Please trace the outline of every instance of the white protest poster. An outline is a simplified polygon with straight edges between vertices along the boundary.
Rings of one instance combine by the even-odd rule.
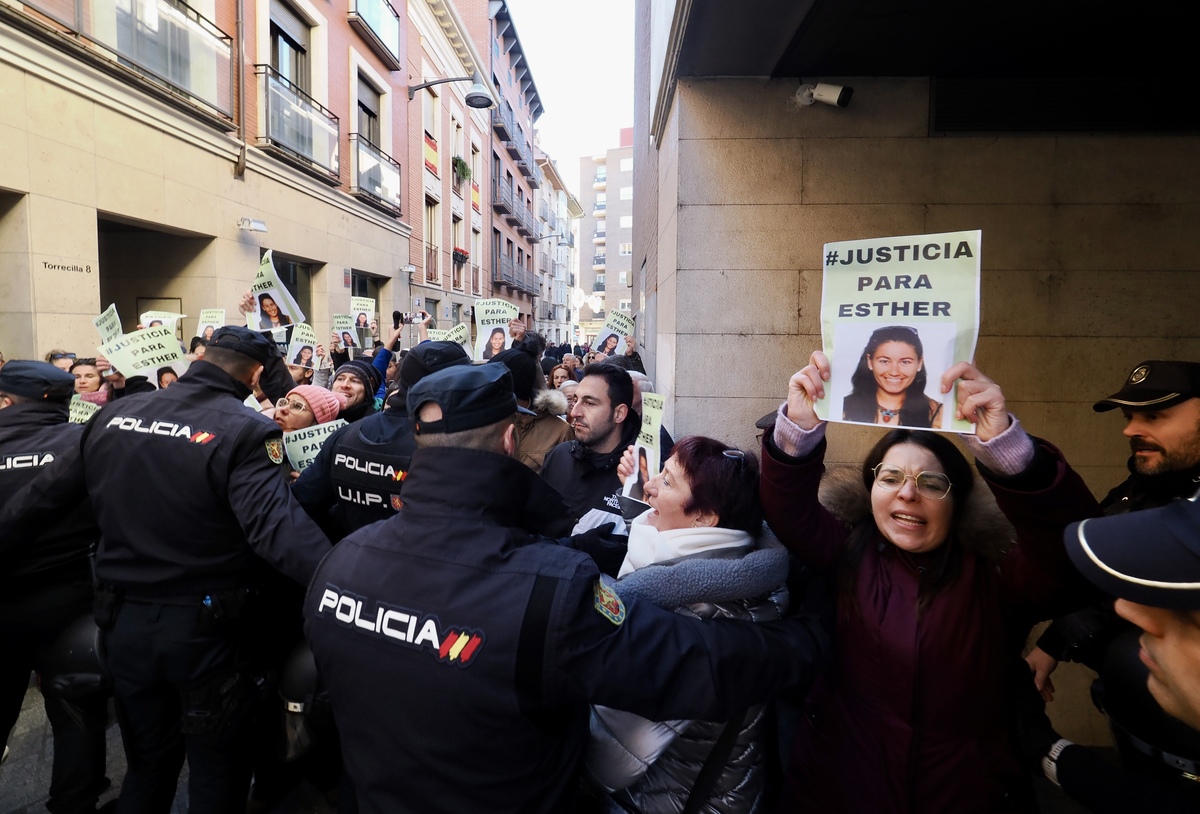
[[[301,323],[294,326],[284,360],[290,365],[297,365],[307,368],[313,368],[316,364],[315,350],[317,343],[315,331],[312,327],[305,323]]]
[[[139,318],[139,322],[144,328],[165,327],[169,329],[173,335],[179,319],[186,317],[186,314],[177,313],[168,311],[151,310],[142,313]]]
[[[69,413],[69,423],[86,423],[97,412],[101,409],[101,405],[85,401],[78,395],[73,395],[70,400]]]
[[[431,341],[446,341],[456,343],[463,347],[469,357],[471,356],[470,337],[470,328],[464,323],[460,323],[448,330],[442,330],[432,329],[428,330],[428,336]]]
[[[348,351],[358,347],[358,343],[354,335],[354,319],[352,315],[348,314],[332,314],[332,329],[334,334],[343,348]]]
[[[624,483],[622,494],[640,501],[645,501],[644,490],[646,482],[661,470],[661,430],[664,401],[662,394],[643,393],[642,398],[643,407],[642,422],[634,445],[635,467]]]
[[[272,262],[272,250],[267,250],[262,259],[257,273],[251,286],[255,309],[246,315],[247,327],[256,330],[268,330],[305,321],[305,316],[296,301],[280,280]]]
[[[211,339],[213,333],[217,329],[225,325],[225,309],[202,309],[199,314],[197,335],[206,341]]]
[[[160,389],[168,387],[187,369],[188,363],[172,331],[163,324],[120,336],[115,340],[100,346],[97,350],[109,360],[115,369],[127,378],[144,375],[151,384]]]
[[[473,359],[485,361],[505,349],[511,346],[511,338],[509,333],[508,324],[519,316],[519,308],[514,304],[502,299],[477,299],[473,307],[477,332]]]
[[[354,326],[357,329],[369,331],[371,323],[377,320],[376,313],[376,303],[374,299],[362,297],[350,297],[350,308]]]
[[[635,323],[631,316],[618,311],[610,311],[604,326],[598,334],[591,350],[609,357],[624,354],[624,337],[634,335]]]
[[[849,241],[825,244],[822,301],[823,350],[830,359],[831,381],[826,387],[826,397],[816,404],[817,415],[824,420],[894,427],[898,426],[973,433],[975,425],[955,418],[956,390],[944,395],[939,391],[942,373],[957,362],[973,360],[978,335],[981,231],[958,232]]]
[[[120,336],[122,331],[120,320],[114,303],[92,321],[98,331],[101,343],[108,343]]]
[[[288,459],[295,471],[302,472],[310,465],[320,451],[321,447],[330,435],[341,427],[346,425],[346,420],[338,419],[331,422],[320,424],[300,430],[285,432],[283,436],[283,440]]]

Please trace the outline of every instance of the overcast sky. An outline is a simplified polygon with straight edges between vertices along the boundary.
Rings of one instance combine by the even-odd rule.
[[[619,129],[633,125],[633,0],[508,0],[508,5],[545,110],[536,125],[543,151],[553,158],[573,193],[579,195],[578,177],[580,156],[597,154],[619,145]]]

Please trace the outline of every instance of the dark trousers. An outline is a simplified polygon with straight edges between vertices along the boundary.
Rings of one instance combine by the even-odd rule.
[[[104,639],[129,766],[122,788],[118,811],[124,814],[170,812],[184,756],[189,763],[189,811],[193,814],[223,814],[244,811],[250,776],[243,717],[225,716],[212,695],[234,683],[234,675],[246,676],[235,622],[211,630],[198,619],[199,603],[191,606],[124,601]],[[224,721],[212,730],[184,733],[181,723],[185,718],[193,724],[207,719]]]
[[[6,595],[0,605],[0,749],[19,716],[32,670],[38,672],[45,685],[55,674],[54,643],[63,630],[80,617],[91,613],[92,589],[87,582],[75,582],[39,590]],[[52,729],[54,753],[47,809],[58,814],[94,811],[97,798],[109,785],[105,775],[105,732],[107,717],[107,698],[102,694],[68,701],[44,691],[44,706]]]

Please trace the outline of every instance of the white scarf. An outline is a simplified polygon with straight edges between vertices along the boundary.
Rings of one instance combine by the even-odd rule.
[[[660,531],[648,523],[649,510],[631,521],[627,553],[618,575],[619,578],[648,565],[706,552],[731,548],[751,548],[755,544],[752,536],[744,531],[718,527],[694,527]]]

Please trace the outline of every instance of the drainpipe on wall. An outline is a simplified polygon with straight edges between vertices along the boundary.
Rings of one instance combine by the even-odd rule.
[[[234,176],[239,179],[243,178],[246,169],[247,155],[247,148],[245,124],[244,69],[244,29],[243,8],[244,0],[236,0],[235,4],[236,26],[236,101],[238,112],[237,133],[240,144],[239,152],[234,167]]]

